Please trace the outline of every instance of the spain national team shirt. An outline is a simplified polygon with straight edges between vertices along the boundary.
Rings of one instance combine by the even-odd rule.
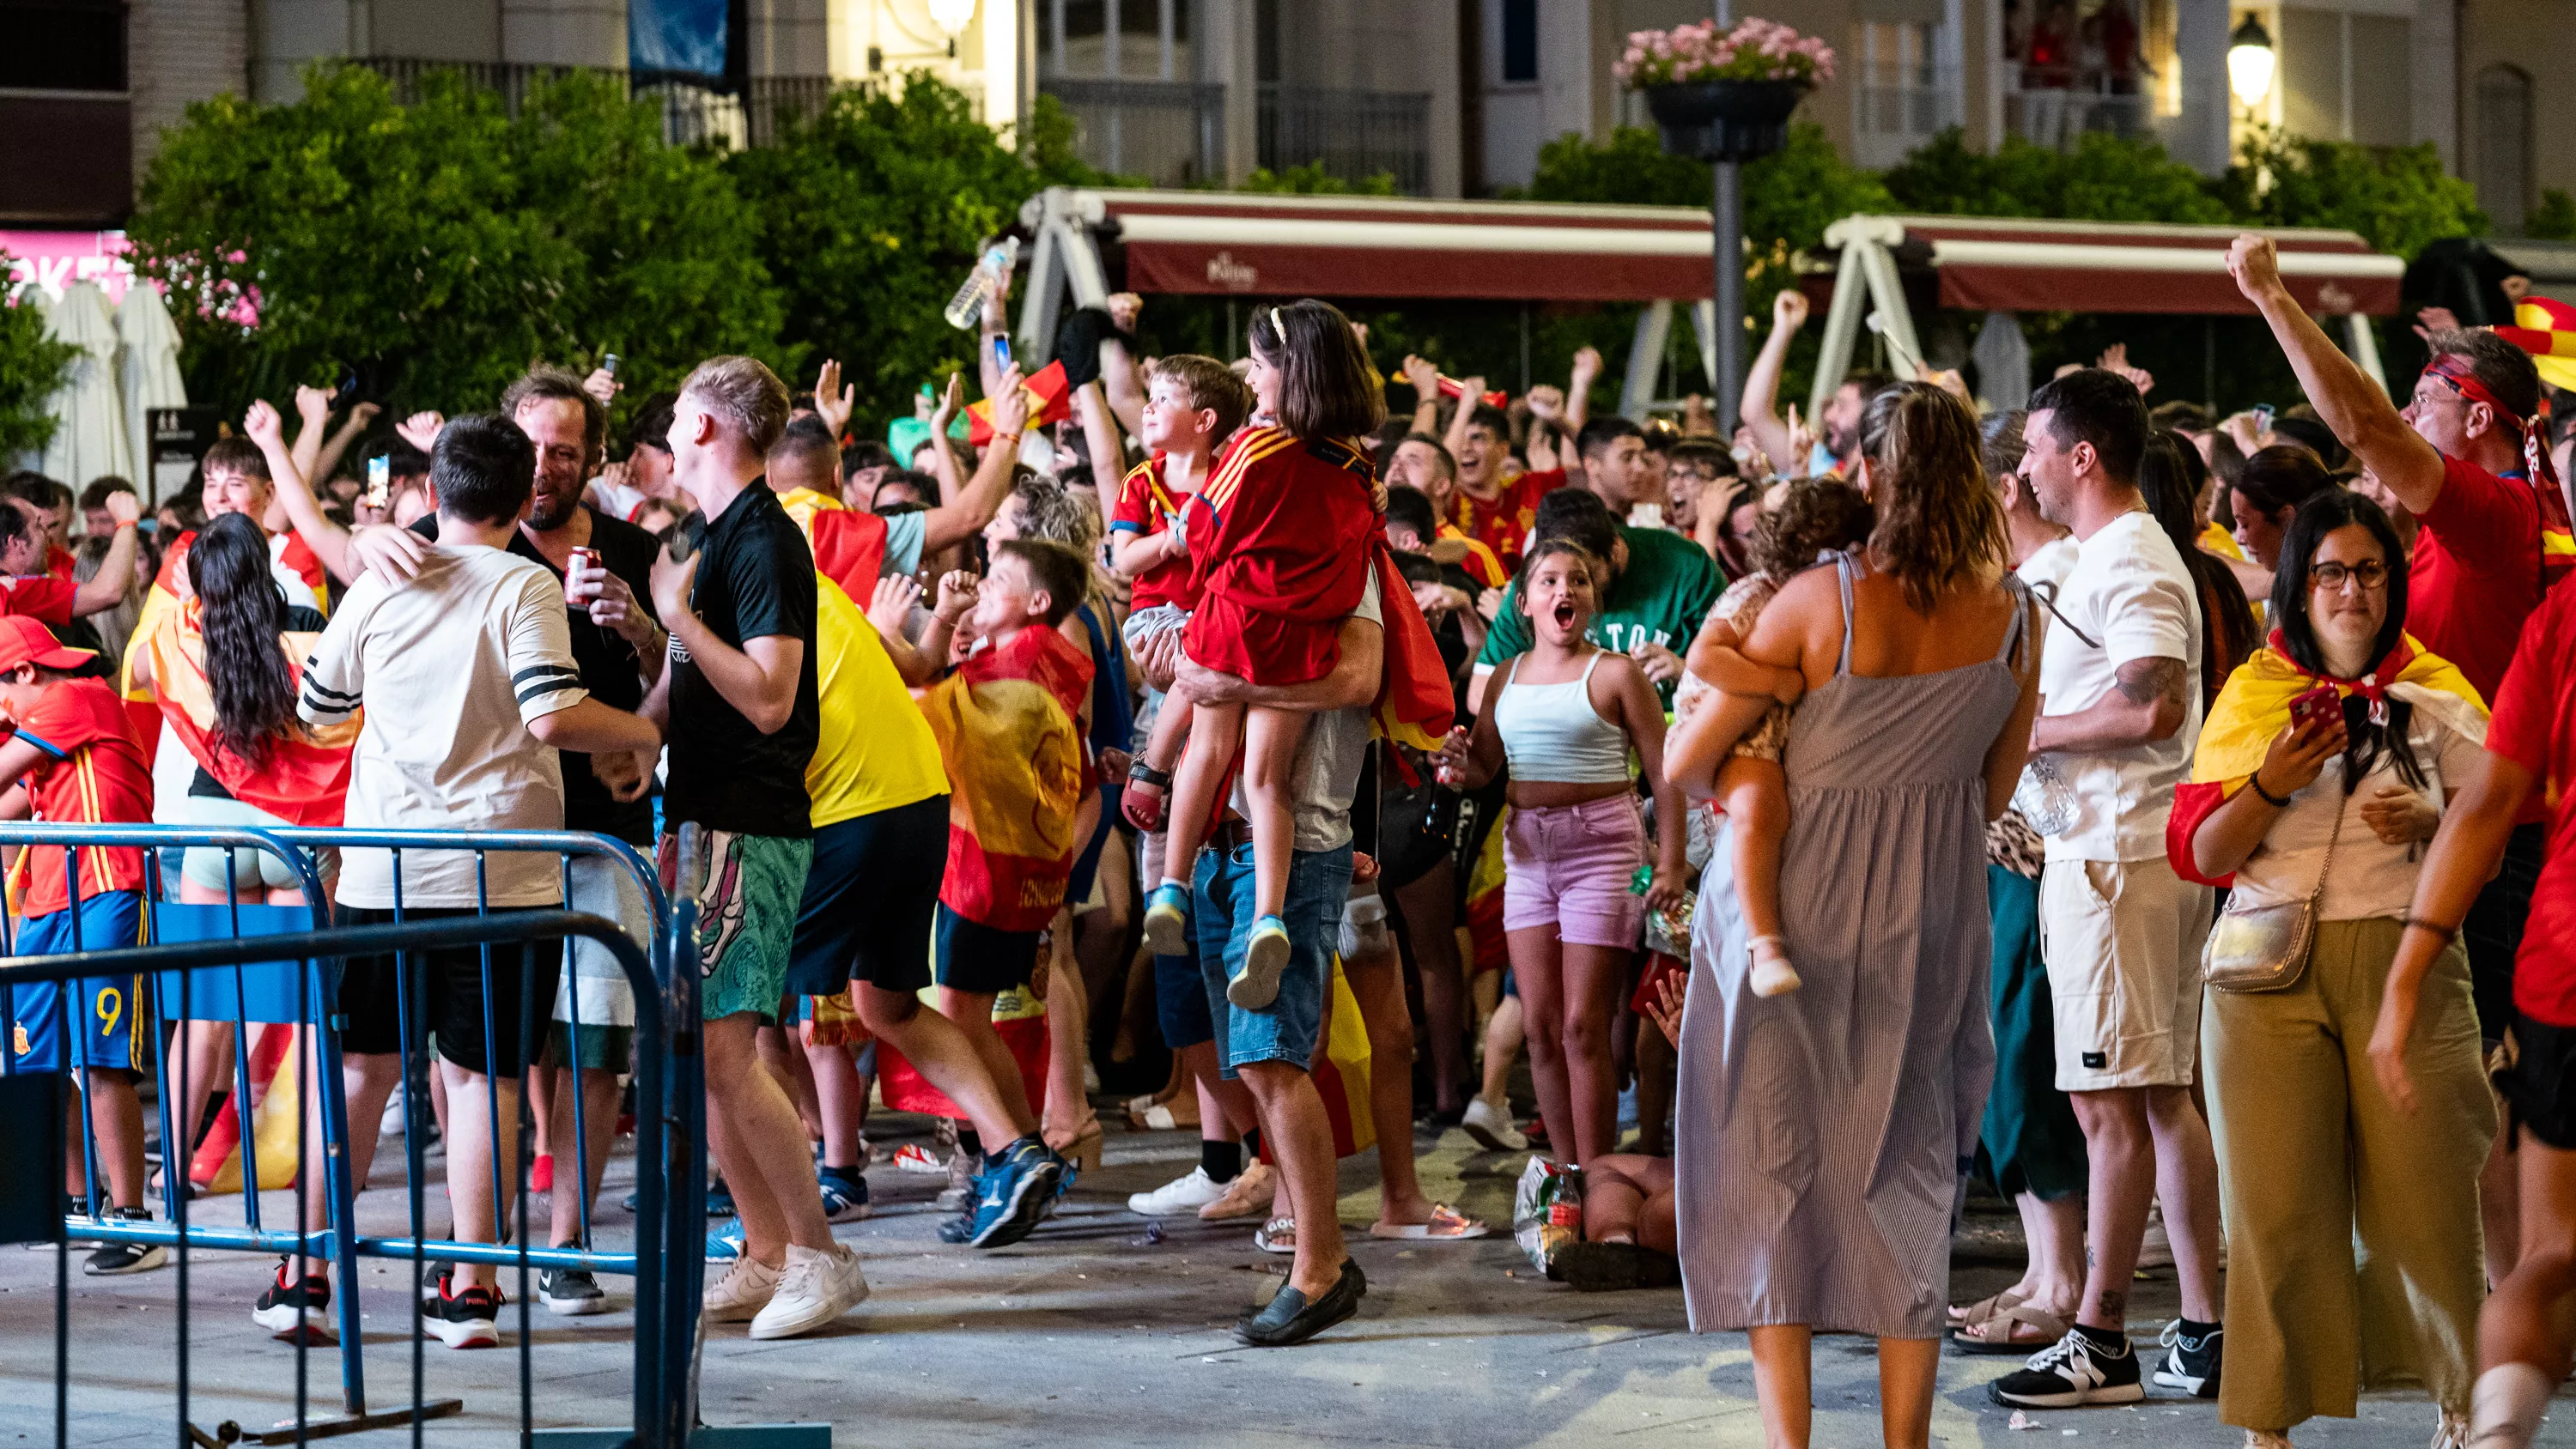
[[[77,586],[71,579],[48,574],[25,576],[0,575],[0,615],[21,615],[34,618],[56,631],[66,627],[71,621]]]
[[[2516,1011],[2551,1027],[2576,1028],[2576,810],[2567,809],[2567,795],[2576,776],[2576,720],[2569,719],[2565,704],[2576,685],[2576,590],[2559,588],[2529,617],[2494,704],[2485,749],[2519,765],[2538,779],[2534,794],[2548,825],[2543,863],[2533,889],[2530,911],[2514,968],[2513,995]]]
[[[1538,502],[1546,493],[1567,485],[1567,472],[1559,470],[1526,473],[1504,485],[1492,499],[1479,499],[1460,486],[1455,495],[1455,524],[1467,537],[1486,546],[1500,561],[1505,571],[1516,570],[1532,527]]]
[[[1157,451],[1126,475],[1112,510],[1109,532],[1147,537],[1170,531],[1194,494],[1174,495],[1161,480],[1167,454]],[[1192,560],[1187,553],[1160,562],[1132,579],[1131,610],[1139,610],[1159,605],[1189,607]]]
[[[142,824],[151,821],[152,793],[150,771],[117,691],[101,678],[58,679],[17,724],[16,734],[44,756],[20,783],[29,790],[34,819],[58,823]],[[22,916],[50,915],[68,906],[65,847],[31,847],[22,858],[17,907]],[[140,849],[78,846],[81,899],[112,891],[140,890],[145,877]]]

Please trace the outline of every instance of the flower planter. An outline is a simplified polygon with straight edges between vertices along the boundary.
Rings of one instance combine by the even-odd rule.
[[[1776,152],[1785,145],[1789,118],[1810,85],[1801,80],[1720,80],[1646,86],[1643,91],[1649,110],[1660,127],[1666,152],[1709,162],[1748,162]]]

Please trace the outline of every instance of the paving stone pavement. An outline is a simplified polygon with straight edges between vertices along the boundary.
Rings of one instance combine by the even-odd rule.
[[[981,1254],[935,1242],[937,1179],[871,1167],[876,1213],[837,1232],[864,1256],[875,1296],[829,1333],[754,1345],[735,1324],[710,1331],[702,1373],[702,1410],[709,1423],[829,1422],[835,1446],[1442,1446],[1758,1446],[1761,1440],[1745,1337],[1689,1334],[1678,1290],[1584,1295],[1535,1277],[1505,1236],[1449,1246],[1370,1241],[1363,1229],[1376,1215],[1374,1158],[1344,1164],[1342,1216],[1372,1288],[1360,1317],[1299,1350],[1242,1349],[1229,1325],[1265,1298],[1284,1262],[1251,1248],[1251,1225],[1166,1221],[1157,1235],[1122,1204],[1196,1164],[1194,1135],[1113,1133],[1103,1168],[1085,1176],[1056,1219],[1020,1247]],[[71,1260],[69,1439],[74,1446],[171,1445],[177,1424],[177,1272],[85,1280]],[[253,1328],[246,1314],[276,1260],[200,1253],[191,1262],[188,1417],[209,1432],[227,1418],[257,1429],[292,1413],[299,1354]],[[2160,1396],[2134,1408],[2032,1414],[2036,1426],[2017,1433],[1983,1388],[2014,1359],[1944,1356],[1933,1439],[1945,1445],[2237,1445],[2210,1403]],[[573,1320],[532,1311],[532,1422],[539,1428],[620,1423],[628,1407],[632,1297],[607,1278],[615,1313]],[[0,1247],[0,1448],[54,1443],[54,1256]],[[463,1397],[465,1415],[429,1424],[420,1442],[435,1449],[498,1449],[517,1440],[520,1366],[516,1303],[504,1310],[501,1350],[459,1354],[431,1341],[423,1354],[428,1395]],[[1878,1444],[1873,1345],[1839,1336],[1817,1341],[1815,1445],[1832,1449]],[[362,1275],[370,1398],[378,1408],[407,1399],[409,1383],[408,1264],[368,1263]],[[1420,1136],[1425,1190],[1501,1226],[1520,1159],[1476,1152],[1460,1133]],[[2372,1395],[2355,1421],[2318,1421],[2297,1434],[2300,1445],[2416,1449],[2431,1437],[2433,1412],[2420,1396]],[[1957,1297],[1984,1296],[2016,1277],[2010,1218],[1979,1215],[1953,1276]],[[2140,1282],[2137,1317],[2148,1341],[2176,1304],[2169,1272]],[[325,1348],[304,1358],[316,1415],[338,1408],[338,1358]],[[360,1204],[367,1231],[400,1227],[399,1165]],[[632,1221],[616,1206],[632,1163],[612,1162],[602,1232],[611,1241]],[[2576,1445],[2576,1402],[2563,1401],[2542,1442]],[[882,1116],[873,1127],[886,1148],[920,1120]],[[410,1443],[408,1430],[352,1437],[353,1449]],[[285,1219],[289,1195],[269,1194],[267,1210]]]

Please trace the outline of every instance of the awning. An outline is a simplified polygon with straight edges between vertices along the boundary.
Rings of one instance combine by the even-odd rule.
[[[1170,191],[1087,190],[1056,198],[1057,213],[1089,223],[1110,277],[1139,293],[1607,302],[1705,298],[1713,294],[1709,216],[1693,208],[1441,201],[1345,196],[1276,196]]]
[[[1827,228],[1829,250],[1863,237],[1888,250],[1909,282],[1927,271],[1937,279],[1938,306],[1969,311],[2206,314],[2250,314],[2253,310],[2227,273],[2228,246],[2244,227],[1901,216],[1852,216]],[[2374,252],[2356,232],[2319,229],[2267,229],[2277,246],[2283,278],[2301,305],[2315,314],[2393,315],[2398,309],[2403,259]]]

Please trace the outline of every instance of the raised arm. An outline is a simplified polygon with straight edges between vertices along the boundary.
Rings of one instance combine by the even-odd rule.
[[[75,617],[84,617],[114,608],[122,602],[132,584],[138,540],[139,504],[134,493],[121,491],[108,494],[106,506],[116,523],[110,547],[92,578],[77,585],[71,610]]]
[[[306,476],[327,480],[333,476],[340,461],[348,449],[380,413],[380,406],[371,402],[355,403],[348,416],[323,444],[318,455]]]
[[[1480,376],[1465,379],[1462,393],[1443,438],[1444,445],[1454,458],[1463,450],[1467,430],[1471,425],[1485,389],[1485,379]]]
[[[295,405],[301,423],[292,449],[299,476],[308,479],[318,475],[318,463],[323,445],[328,435],[331,393],[322,389],[299,385],[295,392]]]
[[[2333,433],[2414,513],[2430,510],[2442,489],[2445,468],[2440,453],[2410,427],[2384,392],[2326,336],[2295,300],[2280,279],[2275,245],[2269,238],[2250,234],[2235,239],[2227,263],[2242,293],[2256,305],[2288,359],[2307,398]]]
[[[1591,390],[1604,368],[1603,358],[1597,349],[1587,346],[1578,350],[1572,361],[1570,381],[1566,399],[1564,424],[1570,447],[1589,419]]]
[[[1402,362],[1402,376],[1415,393],[1416,404],[1412,417],[1411,431],[1427,435],[1437,435],[1439,398],[1437,383],[1438,370],[1435,364],[1417,355],[1408,354]]]
[[[269,465],[274,493],[300,536],[329,570],[345,584],[354,581],[366,565],[352,559],[349,533],[324,514],[311,490],[301,461],[284,443],[281,418],[273,406],[262,399],[253,403],[244,418],[244,434],[261,450]],[[304,437],[318,438],[308,410]],[[319,396],[317,389],[299,388],[299,405],[309,395]]]
[[[1787,474],[1802,465],[1805,459],[1792,456],[1796,452],[1790,429],[1778,412],[1777,397],[1790,344],[1807,319],[1810,305],[1803,292],[1793,287],[1779,292],[1774,301],[1772,329],[1747,375],[1740,403],[1740,415],[1764,454],[1771,460],[1775,472]]]
[[[976,472],[955,497],[930,510],[925,517],[922,551],[925,556],[960,542],[979,532],[993,519],[1010,490],[1018,457],[1018,443],[1027,421],[1027,403],[1017,368],[1005,373],[1003,389],[992,395],[991,420],[994,433]]]

